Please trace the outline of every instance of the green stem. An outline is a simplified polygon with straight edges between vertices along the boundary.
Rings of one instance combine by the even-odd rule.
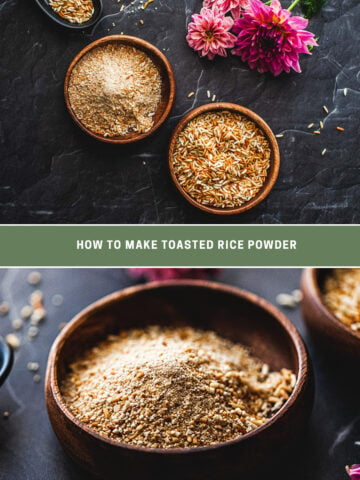
[[[299,0],[294,0],[293,3],[286,9],[290,11],[294,9],[293,8],[301,1]]]

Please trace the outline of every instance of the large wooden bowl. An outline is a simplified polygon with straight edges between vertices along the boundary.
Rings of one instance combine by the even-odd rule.
[[[321,293],[326,276],[331,273],[331,269],[309,268],[304,270],[302,275],[301,286],[303,294],[302,309],[304,319],[308,329],[318,343],[326,348],[336,354],[341,354],[345,357],[352,357],[360,360],[360,335],[354,332],[340,321],[336,317],[323,303],[321,297]]]
[[[311,409],[313,392],[311,370],[307,353],[303,342],[296,329],[284,315],[266,301],[250,293],[214,282],[190,281],[156,282],[141,286],[132,287],[105,297],[79,313],[60,334],[51,348],[46,375],[46,403],[53,428],[64,448],[72,458],[88,471],[105,480],[156,478],[189,480],[234,477],[248,479],[248,475],[271,460],[282,461],[285,449],[299,434],[306,424]],[[208,447],[173,449],[154,449],[131,446],[102,437],[75,419],[63,401],[60,386],[71,362],[83,350],[97,343],[110,333],[125,329],[144,327],[151,324],[177,326],[190,325],[196,328],[212,330],[224,337],[248,346],[254,354],[267,363],[274,369],[285,367],[293,369],[297,376],[295,388],[289,400],[265,425],[235,440]]]
[[[174,72],[168,60],[164,54],[152,44],[139,38],[125,35],[110,35],[97,40],[88,45],[75,56],[67,70],[64,85],[64,92],[65,102],[68,110],[75,123],[86,133],[96,139],[107,143],[116,144],[127,144],[142,140],[151,135],[163,124],[170,113],[175,99],[176,88]],[[110,43],[116,43],[131,46],[145,52],[158,68],[162,80],[161,99],[154,117],[154,123],[151,129],[147,132],[143,133],[131,132],[125,135],[112,137],[107,137],[95,133],[88,129],[77,117],[71,106],[68,89],[73,69],[80,59],[86,55],[91,50],[95,48]]]
[[[230,215],[242,213],[251,209],[256,206],[268,196],[275,184],[277,179],[280,167],[280,152],[276,138],[268,124],[258,115],[254,112],[240,105],[232,103],[220,102],[203,105],[192,110],[180,120],[173,133],[170,142],[168,152],[168,161],[171,177],[177,189],[184,198],[192,205],[205,212],[222,215]],[[203,205],[195,200],[192,196],[188,194],[180,184],[174,171],[173,158],[176,143],[179,135],[189,122],[198,116],[202,114],[214,111],[221,111],[225,110],[239,114],[254,122],[264,135],[269,143],[271,152],[270,161],[270,166],[264,184],[258,193],[250,200],[237,207],[229,208],[222,208]]]

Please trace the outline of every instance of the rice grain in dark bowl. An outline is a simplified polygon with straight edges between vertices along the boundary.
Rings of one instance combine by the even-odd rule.
[[[45,14],[56,23],[61,26],[71,30],[77,30],[79,31],[93,27],[100,20],[102,13],[103,9],[102,0],[91,0],[93,7],[93,11],[91,16],[82,18],[80,16],[77,21],[70,21],[66,18],[65,18],[55,11],[56,7],[56,0],[53,1],[54,8],[51,4],[50,0],[35,0],[38,5]],[[66,10],[70,9],[77,10],[71,4],[75,0],[70,0],[67,5]],[[66,2],[58,2],[59,5],[66,4]]]
[[[149,284],[126,289],[99,300],[77,315],[69,325],[60,333],[51,350],[48,363],[46,379],[46,401],[51,423],[60,441],[71,457],[87,470],[102,478],[117,479],[120,471],[124,478],[142,478],[146,475],[151,477],[196,479],[201,475],[205,478],[220,478],[224,475],[248,474],[258,467],[261,461],[279,459],[283,454],[282,449],[291,444],[292,440],[299,437],[311,411],[312,399],[312,377],[309,359],[303,343],[296,329],[284,315],[266,301],[248,292],[216,283],[200,281],[175,281]],[[208,446],[193,448],[149,448],[130,445],[100,435],[76,418],[70,411],[62,394],[62,385],[76,356],[103,340],[110,334],[118,334],[120,330],[141,329],[151,325],[174,327],[190,326],[197,329],[214,332],[222,337],[246,346],[257,357],[268,364],[271,369],[289,368],[295,372],[296,380],[292,394],[281,409],[262,426],[234,440]]]

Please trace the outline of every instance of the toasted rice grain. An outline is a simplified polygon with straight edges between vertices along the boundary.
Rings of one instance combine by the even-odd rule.
[[[357,327],[360,323],[360,269],[354,268],[350,268],[346,269],[334,269],[330,275],[326,279],[324,285],[324,289],[322,297],[325,305],[343,324],[349,327],[360,335],[360,328]]]
[[[72,23],[77,23],[79,24],[84,23],[90,20],[94,13],[94,6],[92,0],[49,0],[49,4],[55,12],[62,18]]]
[[[258,194],[265,182],[270,164],[271,151],[269,142],[263,133],[253,121],[237,113],[224,110],[200,114],[189,122],[180,133],[176,141],[172,158],[175,174],[182,188],[195,200],[200,204],[218,208],[230,208],[237,207],[250,200]]]

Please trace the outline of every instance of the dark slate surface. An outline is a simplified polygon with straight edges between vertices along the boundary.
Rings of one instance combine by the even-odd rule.
[[[43,381],[36,385],[26,367],[28,361],[37,361],[41,364],[40,373],[44,375],[48,352],[51,344],[58,332],[58,324],[68,320],[91,302],[102,296],[132,283],[123,270],[60,269],[56,270],[42,270],[43,280],[41,287],[45,295],[45,305],[48,311],[48,319],[42,324],[39,336],[32,343],[25,339],[27,326],[21,334],[23,343],[17,352],[14,367],[7,381],[0,390],[0,413],[6,410],[10,412],[10,419],[4,420],[0,414],[0,480],[88,480],[89,476],[85,474],[65,455],[52,430],[46,413],[43,392]],[[278,469],[269,471],[267,477],[274,480],[346,480],[344,465],[360,461],[360,422],[358,366],[354,366],[357,374],[352,373],[350,367],[342,368],[317,350],[304,330],[299,309],[284,311],[302,333],[309,348],[314,363],[316,380],[316,394],[314,411],[301,450],[297,452],[297,460],[292,464],[279,450]],[[291,291],[299,286],[300,270],[282,269],[235,269],[222,272],[219,280],[250,290],[275,303],[277,293]],[[0,270],[0,301],[7,300],[12,304],[9,316],[0,319],[0,334],[4,335],[11,330],[11,320],[17,317],[33,288],[26,281],[28,270]],[[64,298],[63,306],[57,307],[52,306],[51,299],[54,294],[61,294]]]
[[[321,48],[315,49],[312,57],[302,58],[303,74],[284,75],[277,79],[250,71],[239,59],[200,60],[185,42],[186,24],[192,14],[200,9],[200,0],[154,1],[145,11],[138,8],[140,0],[123,0],[127,7],[121,14],[116,0],[104,0],[106,17],[92,31],[85,34],[69,32],[56,25],[43,14],[33,0],[1,0],[0,5],[1,56],[0,77],[1,118],[0,123],[0,223],[312,223],[358,223],[360,219],[359,198],[359,120],[360,8],[358,0],[328,0],[321,14],[312,20],[310,27],[320,39]],[[265,118],[276,133],[283,133],[285,138],[279,139],[282,157],[281,174],[275,189],[265,202],[249,213],[225,219],[198,211],[186,203],[171,184],[166,161],[166,149],[170,133],[181,116],[192,108],[207,102],[207,89],[217,96],[217,100],[238,102],[254,110]],[[177,102],[169,120],[153,138],[135,146],[123,148],[104,145],[86,137],[73,123],[65,109],[62,94],[63,81],[66,69],[74,55],[86,44],[102,36],[121,32],[141,37],[154,43],[166,53],[174,67],[178,85]],[[310,134],[306,125],[323,119],[326,128],[320,136]],[[343,134],[335,130],[337,124],[346,128]],[[189,100],[186,95],[194,89],[196,95]],[[323,112],[322,105],[328,105],[329,115]],[[324,147],[329,151],[325,156],[320,156]],[[342,95],[346,87],[349,95]]]

